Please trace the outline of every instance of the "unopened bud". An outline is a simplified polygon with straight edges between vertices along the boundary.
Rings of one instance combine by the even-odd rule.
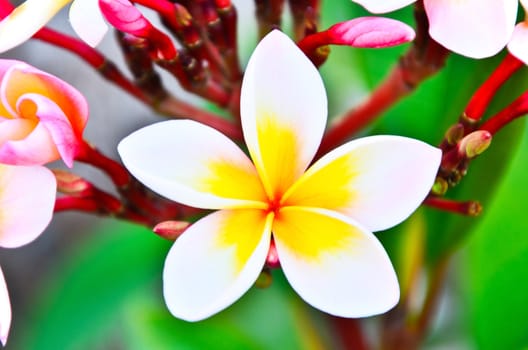
[[[489,146],[491,144],[492,136],[490,132],[483,130],[478,130],[473,132],[466,136],[460,141],[458,146],[459,150],[466,158],[471,159],[483,153]]]
[[[393,46],[412,41],[415,36],[414,30],[409,26],[402,22],[388,18],[378,17],[360,17],[333,25],[326,31],[328,40],[327,44],[346,45],[354,47],[367,48],[377,48]]]
[[[479,202],[475,201],[470,201],[466,203],[467,207],[467,209],[466,214],[470,216],[479,216],[482,211],[482,206]]]
[[[166,221],[159,223],[153,228],[153,232],[163,238],[170,240],[176,240],[190,225],[190,223],[185,221]]]
[[[443,196],[447,191],[449,187],[449,185],[447,181],[443,178],[439,177],[437,177],[432,187],[431,192],[435,195],[439,196]]]
[[[187,27],[191,25],[192,25],[192,17],[187,8],[179,4],[175,3],[174,6],[174,10],[176,22],[182,27]]]
[[[446,142],[450,145],[455,145],[463,138],[464,134],[464,127],[461,123],[457,123],[457,124],[452,125],[447,131],[445,135]]]
[[[51,169],[56,178],[57,182],[57,190],[62,193],[69,194],[81,194],[88,191],[92,188],[92,184],[81,177],[77,175],[64,170],[58,169]]]

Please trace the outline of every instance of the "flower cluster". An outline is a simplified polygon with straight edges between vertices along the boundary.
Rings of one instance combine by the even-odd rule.
[[[200,321],[222,311],[241,297],[266,269],[280,267],[294,290],[310,305],[329,314],[350,319],[385,313],[399,303],[400,291],[397,275],[386,251],[374,233],[394,227],[408,218],[422,203],[449,211],[475,216],[481,210],[477,202],[455,202],[442,196],[464,177],[471,161],[489,147],[494,134],[514,119],[528,112],[528,92],[482,124],[481,119],[496,92],[528,59],[528,22],[516,24],[518,0],[355,0],[372,13],[386,13],[415,3],[417,30],[397,20],[380,17],[360,17],[337,23],[322,31],[319,27],[320,1],[290,1],[295,41],[279,30],[284,1],[257,1],[256,11],[261,38],[242,74],[237,53],[236,11],[231,1],[28,0],[15,8],[6,0],[0,0],[0,53],[35,37],[73,52],[98,70],[104,77],[156,111],[179,120],[159,122],[133,132],[118,144],[122,164],[103,155],[82,138],[88,119],[88,103],[78,90],[58,78],[18,60],[0,59],[0,247],[17,248],[34,240],[45,230],[55,211],[74,210],[115,217],[145,225],[164,238],[174,240],[163,267],[163,293],[168,309],[176,317],[189,321]],[[438,148],[415,139],[394,135],[378,135],[349,139],[443,66],[450,51],[476,59],[495,55],[507,45],[510,53],[475,93],[458,121],[450,127]],[[328,60],[331,44],[366,49],[382,48],[413,42],[409,50],[369,98],[327,128],[328,100],[318,68]],[[233,117],[229,120],[175,96],[163,84],[156,69],[164,69],[184,89],[216,105]],[[95,48],[107,30],[107,23],[114,28],[132,79]],[[108,192],[73,172],[75,162],[85,162],[108,174],[116,191]],[[11,320],[11,308],[4,276],[0,269],[0,342],[6,343]],[[45,27],[52,17],[70,3],[70,21],[80,40]],[[139,4],[158,12],[167,32],[157,28],[140,9]],[[51,171],[45,165],[61,159],[68,169]]]

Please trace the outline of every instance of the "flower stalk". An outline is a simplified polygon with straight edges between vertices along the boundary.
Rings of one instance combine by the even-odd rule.
[[[477,90],[471,98],[467,105],[461,122],[467,121],[470,127],[479,122],[491,101],[497,92],[508,79],[522,67],[524,66],[524,63],[512,55],[508,53],[504,58],[499,65],[488,78]]]
[[[272,30],[281,28],[282,16],[284,8],[285,0],[255,0],[256,11],[256,15],[258,26],[258,30],[259,38],[262,38]]]
[[[478,216],[482,211],[482,207],[480,203],[476,201],[460,201],[448,199],[440,197],[433,196],[429,196],[424,200],[423,204],[430,207],[444,211],[448,211],[449,212],[467,216]]]

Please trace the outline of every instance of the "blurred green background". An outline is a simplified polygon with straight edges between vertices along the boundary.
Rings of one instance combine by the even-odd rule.
[[[164,257],[171,245],[144,228],[113,220],[73,214],[59,214],[50,229],[32,245],[15,251],[2,250],[0,257],[13,302],[13,325],[7,349],[332,349],[340,347],[327,316],[304,304],[292,291],[280,271],[274,271],[272,285],[265,289],[253,288],[233,306],[209,320],[197,323],[188,323],[174,319],[164,307],[161,289],[161,275]],[[405,293],[409,267],[417,262],[424,273],[446,256],[450,257],[449,273],[424,349],[520,349],[528,347],[528,225],[524,201],[528,196],[528,139],[524,120],[519,120],[506,128],[494,139],[491,148],[471,164],[468,175],[458,187],[449,191],[448,197],[463,200],[480,200],[484,206],[484,213],[478,218],[467,218],[426,208],[420,210],[402,225],[378,235],[391,255]],[[452,54],[441,72],[425,82],[412,94],[393,107],[364,134],[404,134],[437,145],[448,126],[456,121],[472,93],[500,61],[501,56],[477,62]],[[87,138],[115,157],[115,146],[120,138],[139,126],[157,120],[149,111],[132,100],[124,111],[123,100],[131,100],[112,86],[108,95],[102,96],[100,88],[107,85],[99,78],[84,81],[84,76],[95,75],[74,58],[65,54],[65,66],[57,65],[52,57],[59,51],[32,42],[7,56],[20,57],[67,80],[86,94],[92,106]],[[386,75],[409,45],[394,48],[373,50],[335,47],[328,61],[321,69],[329,97],[330,116],[337,116],[361,101]],[[350,1],[325,1],[323,8],[323,29],[336,22],[368,14]],[[250,1],[237,1],[240,7],[242,51],[244,62],[256,44],[256,31]],[[488,115],[501,109],[528,87],[528,72],[524,69],[497,94]],[[371,340],[375,343],[379,317],[364,322]],[[412,10],[406,9],[388,15],[412,24]],[[116,62],[120,60],[111,39],[107,38],[102,47]],[[82,172],[99,179],[104,185],[105,179],[88,169],[75,167]],[[35,51],[50,53],[35,57]]]

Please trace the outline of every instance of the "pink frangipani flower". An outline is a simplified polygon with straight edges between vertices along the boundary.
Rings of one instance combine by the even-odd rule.
[[[98,0],[27,0],[16,8],[0,22],[0,52],[3,52],[21,44],[29,39],[38,31],[43,27],[65,6],[70,3],[69,16],[70,22],[77,35],[87,43],[92,46],[96,46],[102,39],[108,28],[100,11],[98,5]]]
[[[518,0],[423,0],[430,27],[429,32],[431,37],[450,50],[465,56],[473,58],[482,58],[495,55],[506,46],[510,39],[515,25],[518,5]],[[416,0],[352,0],[374,13],[386,13],[407,6]]]
[[[56,181],[52,172],[47,168],[40,166],[13,166],[0,164],[0,207],[2,211],[0,223],[0,247],[7,248],[16,248],[31,242],[43,232],[51,220],[55,201],[56,187]],[[11,310],[8,293],[3,274],[0,269],[0,340],[3,345],[6,343],[11,321]]]
[[[88,115],[88,108],[86,100],[75,88],[63,81],[51,75],[19,61],[2,59],[0,63],[0,163],[16,165],[40,165],[61,158],[70,168],[82,140],[82,134],[86,124]]]
[[[282,269],[291,285],[306,302],[327,313],[345,317],[361,317],[385,312],[397,303],[400,294],[397,279],[387,254],[372,232],[386,229],[403,221],[419,206],[433,184],[441,156],[441,151],[417,140],[395,136],[376,136],[363,138],[344,144],[310,165],[321,141],[327,118],[327,101],[324,86],[316,68],[289,38],[279,31],[273,31],[260,42],[249,61],[243,81],[241,95],[242,128],[251,159],[230,140],[216,130],[196,122],[185,120],[162,122],[138,130],[120,142],[118,149],[126,167],[142,182],[161,195],[184,204],[205,209],[220,209],[194,223],[176,240],[166,259],[163,275],[165,301],[174,316],[190,321],[202,320],[229,306],[250,288],[263,268],[273,238]]]

